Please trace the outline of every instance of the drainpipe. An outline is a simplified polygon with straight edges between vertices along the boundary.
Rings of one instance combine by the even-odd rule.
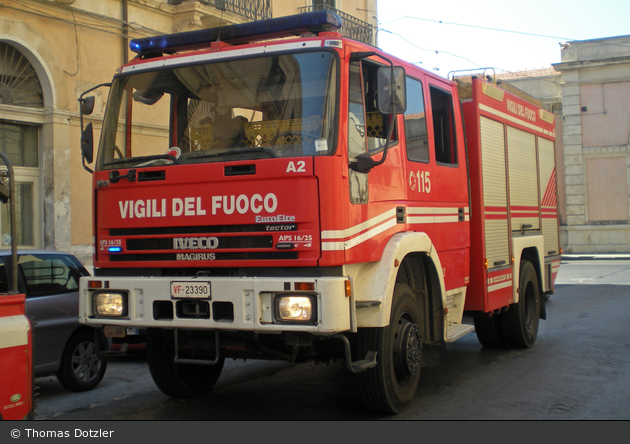
[[[128,0],[122,0],[122,18],[123,24],[122,22],[123,40],[123,64],[128,63],[128,50],[129,40],[128,29],[129,31],[128,22]]]
[[[128,56],[129,38],[128,13],[128,0],[122,0],[122,18],[123,22],[122,26],[123,34],[122,44],[123,58],[123,65],[127,64],[129,60]],[[125,156],[130,157],[131,155],[131,136],[132,108],[132,98],[131,94],[128,94],[127,102],[126,123],[125,127],[126,129],[126,143]]]

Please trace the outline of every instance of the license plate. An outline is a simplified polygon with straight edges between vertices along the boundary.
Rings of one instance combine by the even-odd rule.
[[[171,283],[171,298],[192,298],[211,299],[211,289],[210,282],[205,282],[175,281]]]

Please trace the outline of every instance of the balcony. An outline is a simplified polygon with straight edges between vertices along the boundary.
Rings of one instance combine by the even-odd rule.
[[[324,5],[299,7],[300,14],[320,10],[329,10],[339,15],[343,21],[341,32],[344,36],[370,45],[374,45],[373,39],[374,37],[374,33],[372,25],[340,10]]]
[[[197,0],[197,2],[204,5],[213,6],[219,10],[237,14],[250,20],[260,20],[272,18],[271,5],[271,0]],[[187,0],[168,0],[168,4],[177,5],[184,3]]]

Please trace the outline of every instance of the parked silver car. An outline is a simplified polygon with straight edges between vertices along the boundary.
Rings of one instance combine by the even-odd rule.
[[[33,325],[33,368],[34,377],[56,375],[60,383],[68,389],[76,392],[90,390],[97,386],[103,378],[106,368],[106,360],[99,355],[99,351],[107,351],[107,341],[100,331],[78,324],[78,289],[80,277],[90,275],[77,258],[70,254],[53,251],[21,250],[18,254],[18,277],[19,291],[26,294],[26,311]],[[7,292],[12,268],[10,250],[0,250],[0,292]]]

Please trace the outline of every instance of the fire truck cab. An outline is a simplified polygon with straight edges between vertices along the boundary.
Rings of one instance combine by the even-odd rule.
[[[470,96],[461,102],[457,84],[339,34],[341,19],[329,10],[239,25],[133,40],[129,46],[139,55],[115,74],[110,90],[96,158],[92,151],[92,122],[84,130],[82,142],[84,165],[92,174],[94,198],[95,277],[81,280],[81,322],[103,327],[107,336],[124,336],[129,329],[146,329],[150,371],[160,390],[173,397],[193,397],[212,390],[226,358],[286,359],[292,361],[345,359],[349,371],[358,374],[369,409],[398,414],[414,400],[421,366],[444,355],[445,344],[477,329],[481,342],[489,346],[532,347],[541,314],[544,318],[544,294],[551,292],[559,258],[553,167],[553,115],[491,83],[474,78],[465,88]],[[81,96],[80,101],[86,116],[95,99]]]

